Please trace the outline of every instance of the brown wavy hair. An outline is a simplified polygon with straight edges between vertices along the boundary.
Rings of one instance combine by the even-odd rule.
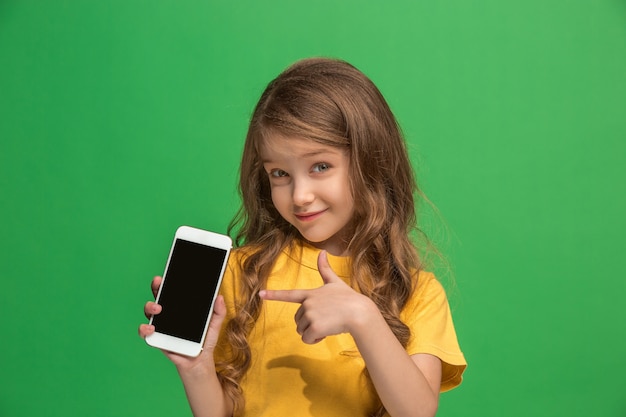
[[[236,314],[224,329],[233,353],[228,361],[217,365],[226,394],[234,401],[236,410],[241,410],[244,402],[239,384],[250,366],[251,350],[246,338],[259,316],[262,306],[258,293],[265,286],[274,262],[283,249],[301,237],[295,227],[282,218],[272,203],[270,185],[260,157],[260,149],[265,138],[277,134],[287,138],[306,138],[322,144],[347,150],[350,158],[350,182],[355,204],[352,235],[347,247],[352,260],[352,286],[373,300],[398,340],[406,347],[411,330],[398,318],[416,284],[415,277],[421,266],[416,249],[410,238],[411,233],[417,230],[414,197],[418,190],[402,133],[392,112],[378,88],[360,71],[344,61],[324,58],[313,58],[300,61],[289,67],[268,85],[256,106],[251,119],[241,161],[239,189],[243,203],[229,227],[229,234],[236,230],[235,239],[237,245],[244,246],[246,255],[241,257],[242,282]],[[385,410],[381,407],[374,415],[382,415]]]

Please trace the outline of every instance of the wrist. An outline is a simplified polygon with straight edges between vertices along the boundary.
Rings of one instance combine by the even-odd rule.
[[[384,322],[384,319],[375,303],[369,298],[363,295],[362,296],[362,301],[354,310],[353,318],[350,327],[350,332],[355,339],[359,338],[362,335],[370,330],[374,324],[381,320]]]
[[[210,360],[204,360],[200,360],[192,364],[179,363],[175,363],[177,371],[182,378],[187,379],[187,378],[194,379],[203,379],[210,375],[214,375],[216,372],[214,363]]]

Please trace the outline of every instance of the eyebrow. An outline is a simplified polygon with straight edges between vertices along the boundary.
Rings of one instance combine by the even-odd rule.
[[[308,158],[313,157],[324,154],[334,154],[333,150],[324,149],[322,150],[316,150],[304,153],[300,155],[295,156],[301,158]],[[261,162],[265,164],[266,163],[270,163],[273,161],[271,160],[266,158],[262,158]]]
[[[333,153],[335,153],[329,150],[316,150],[314,151],[308,152],[301,155],[299,156],[304,158],[316,156],[322,154]]]

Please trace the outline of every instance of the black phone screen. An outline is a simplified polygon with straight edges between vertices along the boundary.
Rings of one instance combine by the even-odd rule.
[[[157,332],[200,343],[217,286],[222,268],[228,251],[176,238],[165,276],[158,303],[162,305],[162,312],[153,318],[152,323],[155,327]]]

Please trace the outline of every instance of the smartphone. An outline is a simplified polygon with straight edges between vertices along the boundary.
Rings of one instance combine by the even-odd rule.
[[[162,312],[151,317],[150,324],[155,325],[155,332],[145,339],[149,345],[169,351],[192,357],[199,356],[203,346],[214,305],[232,246],[232,240],[228,236],[186,226],[182,226],[177,229],[167,262],[161,285],[155,301],[162,306]]]

